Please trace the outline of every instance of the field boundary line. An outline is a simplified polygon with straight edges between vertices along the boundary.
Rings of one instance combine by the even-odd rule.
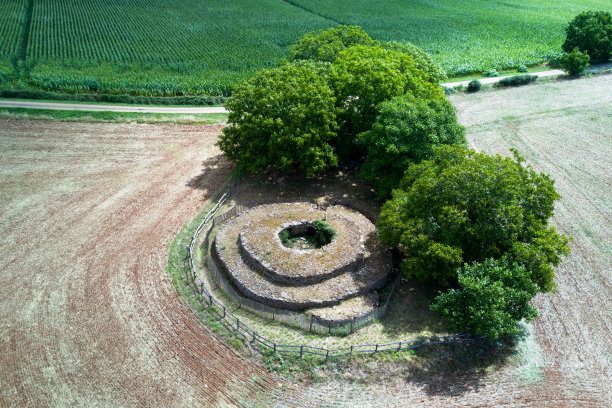
[[[192,287],[200,296],[200,303],[214,313],[227,324],[229,330],[242,335],[247,341],[254,342],[276,353],[296,353],[301,357],[305,354],[318,355],[327,359],[357,354],[407,350],[434,344],[446,344],[468,342],[480,339],[469,334],[459,334],[448,336],[436,336],[395,342],[383,344],[365,344],[351,345],[346,347],[333,349],[316,347],[305,344],[296,345],[290,344],[280,344],[263,336],[243,322],[208,290],[204,282],[198,275],[193,256],[193,249],[201,233],[209,222],[214,222],[214,218],[237,184],[237,180],[234,180],[228,189],[224,192],[216,203],[205,215],[192,236],[188,249],[188,259],[190,280]],[[218,217],[224,220],[236,215],[242,206],[238,205]],[[399,283],[400,274],[395,281]],[[215,226],[211,225],[207,233]]]
[[[322,18],[333,22],[340,25],[347,25],[347,24],[333,18],[314,11],[309,9],[302,5],[298,4],[291,0],[282,0],[282,1],[295,7],[303,10],[307,12],[308,13],[318,16]]]

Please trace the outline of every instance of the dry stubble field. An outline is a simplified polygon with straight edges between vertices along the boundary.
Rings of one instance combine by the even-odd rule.
[[[193,314],[177,299],[166,273],[167,244],[178,228],[196,213],[230,171],[213,145],[219,126],[102,125],[14,121],[0,122],[0,212],[0,288],[0,406],[231,406],[278,386],[278,380],[252,362],[234,354],[195,320]],[[571,255],[557,270],[558,292],[535,299],[542,316],[531,325],[535,340],[523,347],[522,361],[512,361],[496,370],[442,374],[433,367],[419,370],[396,361],[380,365],[374,381],[348,381],[346,375],[331,376],[318,384],[304,384],[278,406],[502,406],[599,407],[612,405],[612,258],[610,254],[612,161],[612,80],[609,75],[575,81],[546,83],[503,91],[452,96],[462,123],[467,126],[470,145],[480,150],[505,154],[514,146],[539,170],[551,174],[563,199],[558,203],[554,224],[564,233],[574,236]],[[368,372],[368,364],[354,370]]]

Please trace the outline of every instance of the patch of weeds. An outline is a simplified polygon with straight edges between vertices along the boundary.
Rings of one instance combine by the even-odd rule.
[[[499,75],[498,71],[494,69],[489,69],[491,70],[484,71],[482,74],[482,76],[486,78],[495,77],[499,76]]]
[[[277,373],[283,377],[289,379],[308,378],[313,381],[318,381],[321,377],[319,370],[326,368],[328,364],[321,357],[307,354],[301,357],[297,353],[286,354],[276,353],[271,349],[262,347],[262,351],[263,361],[266,367],[271,371]]]
[[[472,93],[476,92],[480,90],[482,86],[481,82],[478,80],[472,80],[468,85],[466,91],[470,93]]]

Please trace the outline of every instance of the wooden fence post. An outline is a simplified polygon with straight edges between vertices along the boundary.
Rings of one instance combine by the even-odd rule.
[[[376,354],[378,351],[378,349],[379,345],[377,344],[376,343],[375,352]]]
[[[326,363],[328,361],[329,355],[329,350],[327,350],[326,355]]]
[[[301,345],[300,348],[300,359],[303,355],[303,345]]]
[[[401,346],[402,342],[400,341],[398,345],[398,347],[397,351],[400,351],[401,350]]]
[[[226,308],[227,307],[223,306],[223,318],[225,318],[226,314]]]
[[[276,343],[273,343],[273,352],[276,353]]]

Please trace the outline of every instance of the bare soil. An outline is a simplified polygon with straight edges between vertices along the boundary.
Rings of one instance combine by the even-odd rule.
[[[236,406],[244,399],[259,399],[274,383],[261,367],[230,350],[204,327],[178,297],[166,272],[167,245],[181,226],[189,221],[226,179],[231,168],[214,145],[221,125],[200,126],[66,123],[58,122],[0,121],[0,271],[0,406],[51,406]]]

